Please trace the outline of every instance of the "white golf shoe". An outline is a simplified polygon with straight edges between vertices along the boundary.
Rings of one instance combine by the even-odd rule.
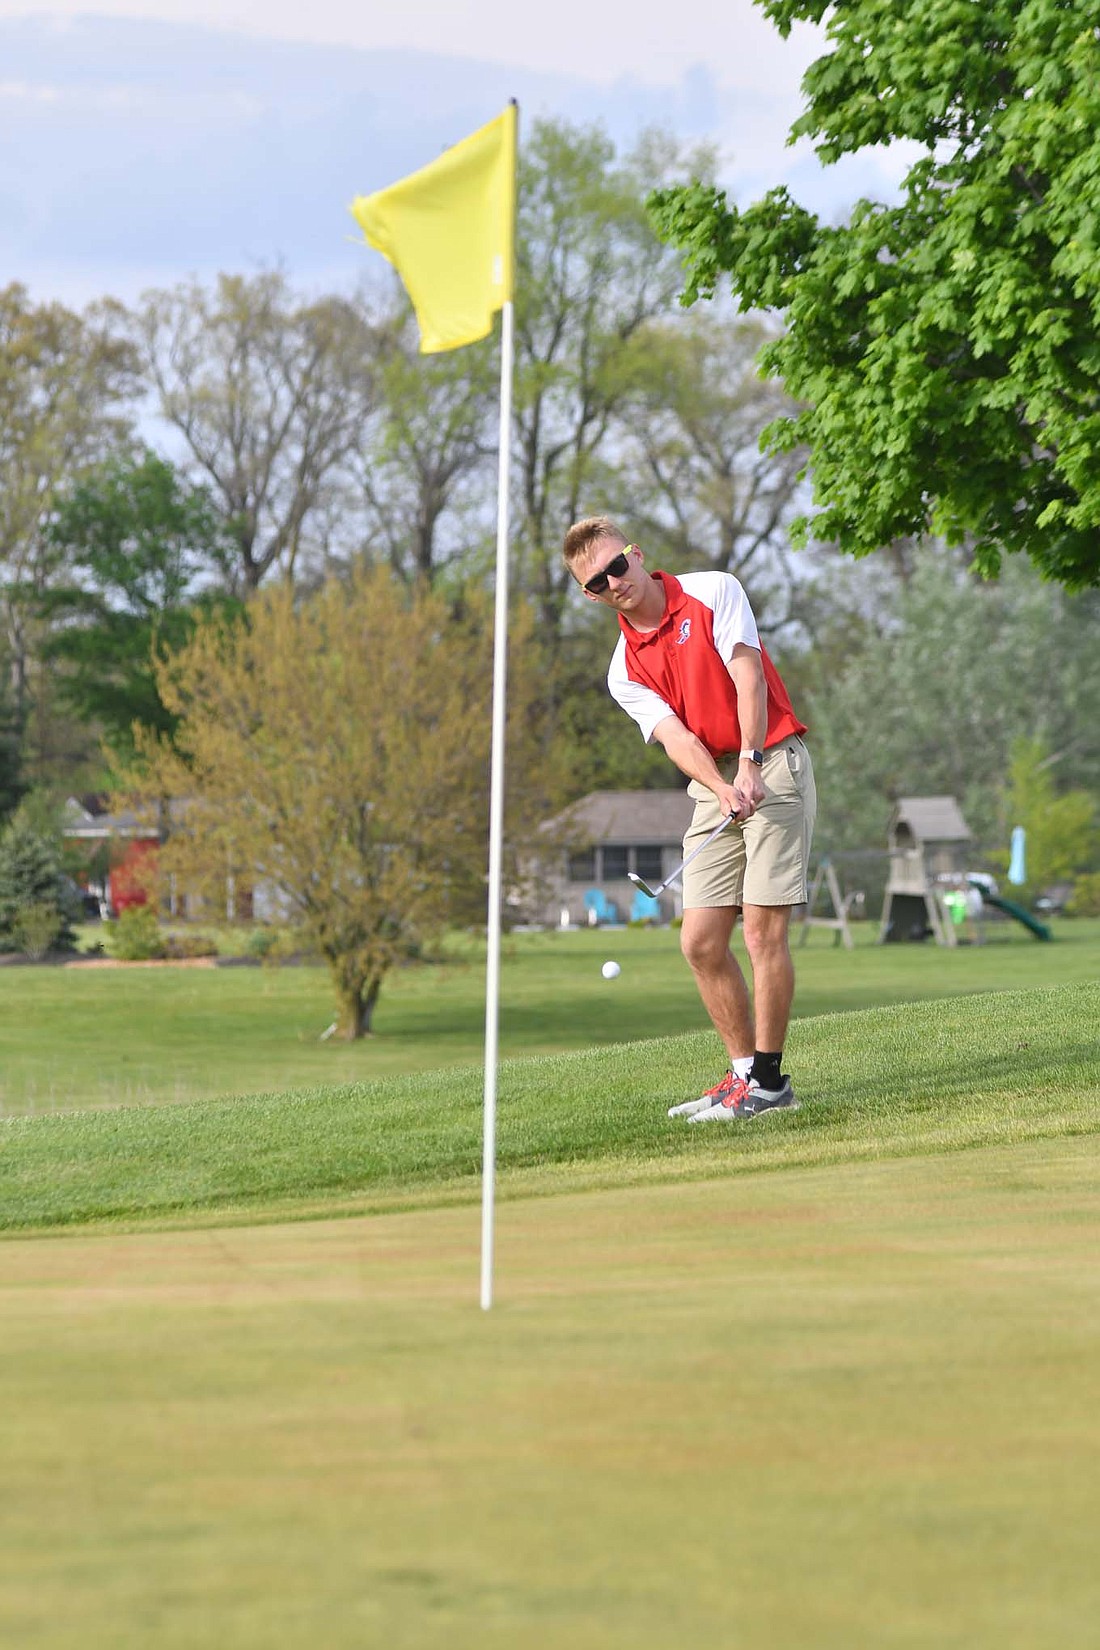
[[[783,1075],[780,1088],[773,1090],[766,1089],[753,1080],[735,1079],[727,1087],[721,1098],[707,1108],[693,1112],[687,1119],[692,1124],[708,1121],[723,1121],[728,1122],[749,1120],[767,1111],[781,1109],[795,1110],[799,1108],[789,1077]]]
[[[697,1099],[686,1101],[670,1108],[667,1113],[669,1117],[683,1117],[690,1118],[709,1110],[722,1101],[731,1090],[744,1082],[730,1068],[719,1082]]]

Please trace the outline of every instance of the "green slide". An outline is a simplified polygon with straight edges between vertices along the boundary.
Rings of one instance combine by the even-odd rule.
[[[993,906],[1021,923],[1040,941],[1049,941],[1053,938],[1050,928],[1021,906],[998,895],[992,894],[979,884],[974,884],[982,894],[983,903]]]

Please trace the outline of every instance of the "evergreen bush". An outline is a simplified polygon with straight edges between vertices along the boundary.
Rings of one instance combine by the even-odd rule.
[[[72,923],[77,915],[75,891],[62,871],[60,842],[35,823],[25,807],[18,810],[0,837],[0,951],[24,950],[27,937],[37,944],[45,926],[53,927],[52,949],[73,950],[75,941]],[[45,921],[52,912],[52,921]]]

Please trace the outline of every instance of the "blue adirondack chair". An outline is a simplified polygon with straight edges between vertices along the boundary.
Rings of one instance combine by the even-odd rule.
[[[614,902],[609,900],[601,889],[591,887],[582,897],[590,925],[617,923],[618,919],[618,910]]]
[[[658,899],[648,895],[639,888],[635,890],[631,910],[631,922],[659,921],[661,913]]]

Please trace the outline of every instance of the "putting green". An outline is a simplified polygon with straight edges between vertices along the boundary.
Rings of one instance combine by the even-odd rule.
[[[0,1246],[0,1458],[0,1642],[28,1650],[150,1650],[417,1647],[793,1647],[1092,1647],[1100,1614],[1097,1369],[1100,1350],[1100,1138],[1085,1136],[891,1161],[785,1169],[738,1178],[509,1202],[499,1208],[497,1308],[477,1310],[477,1209],[467,1207],[290,1225],[9,1239]]]

